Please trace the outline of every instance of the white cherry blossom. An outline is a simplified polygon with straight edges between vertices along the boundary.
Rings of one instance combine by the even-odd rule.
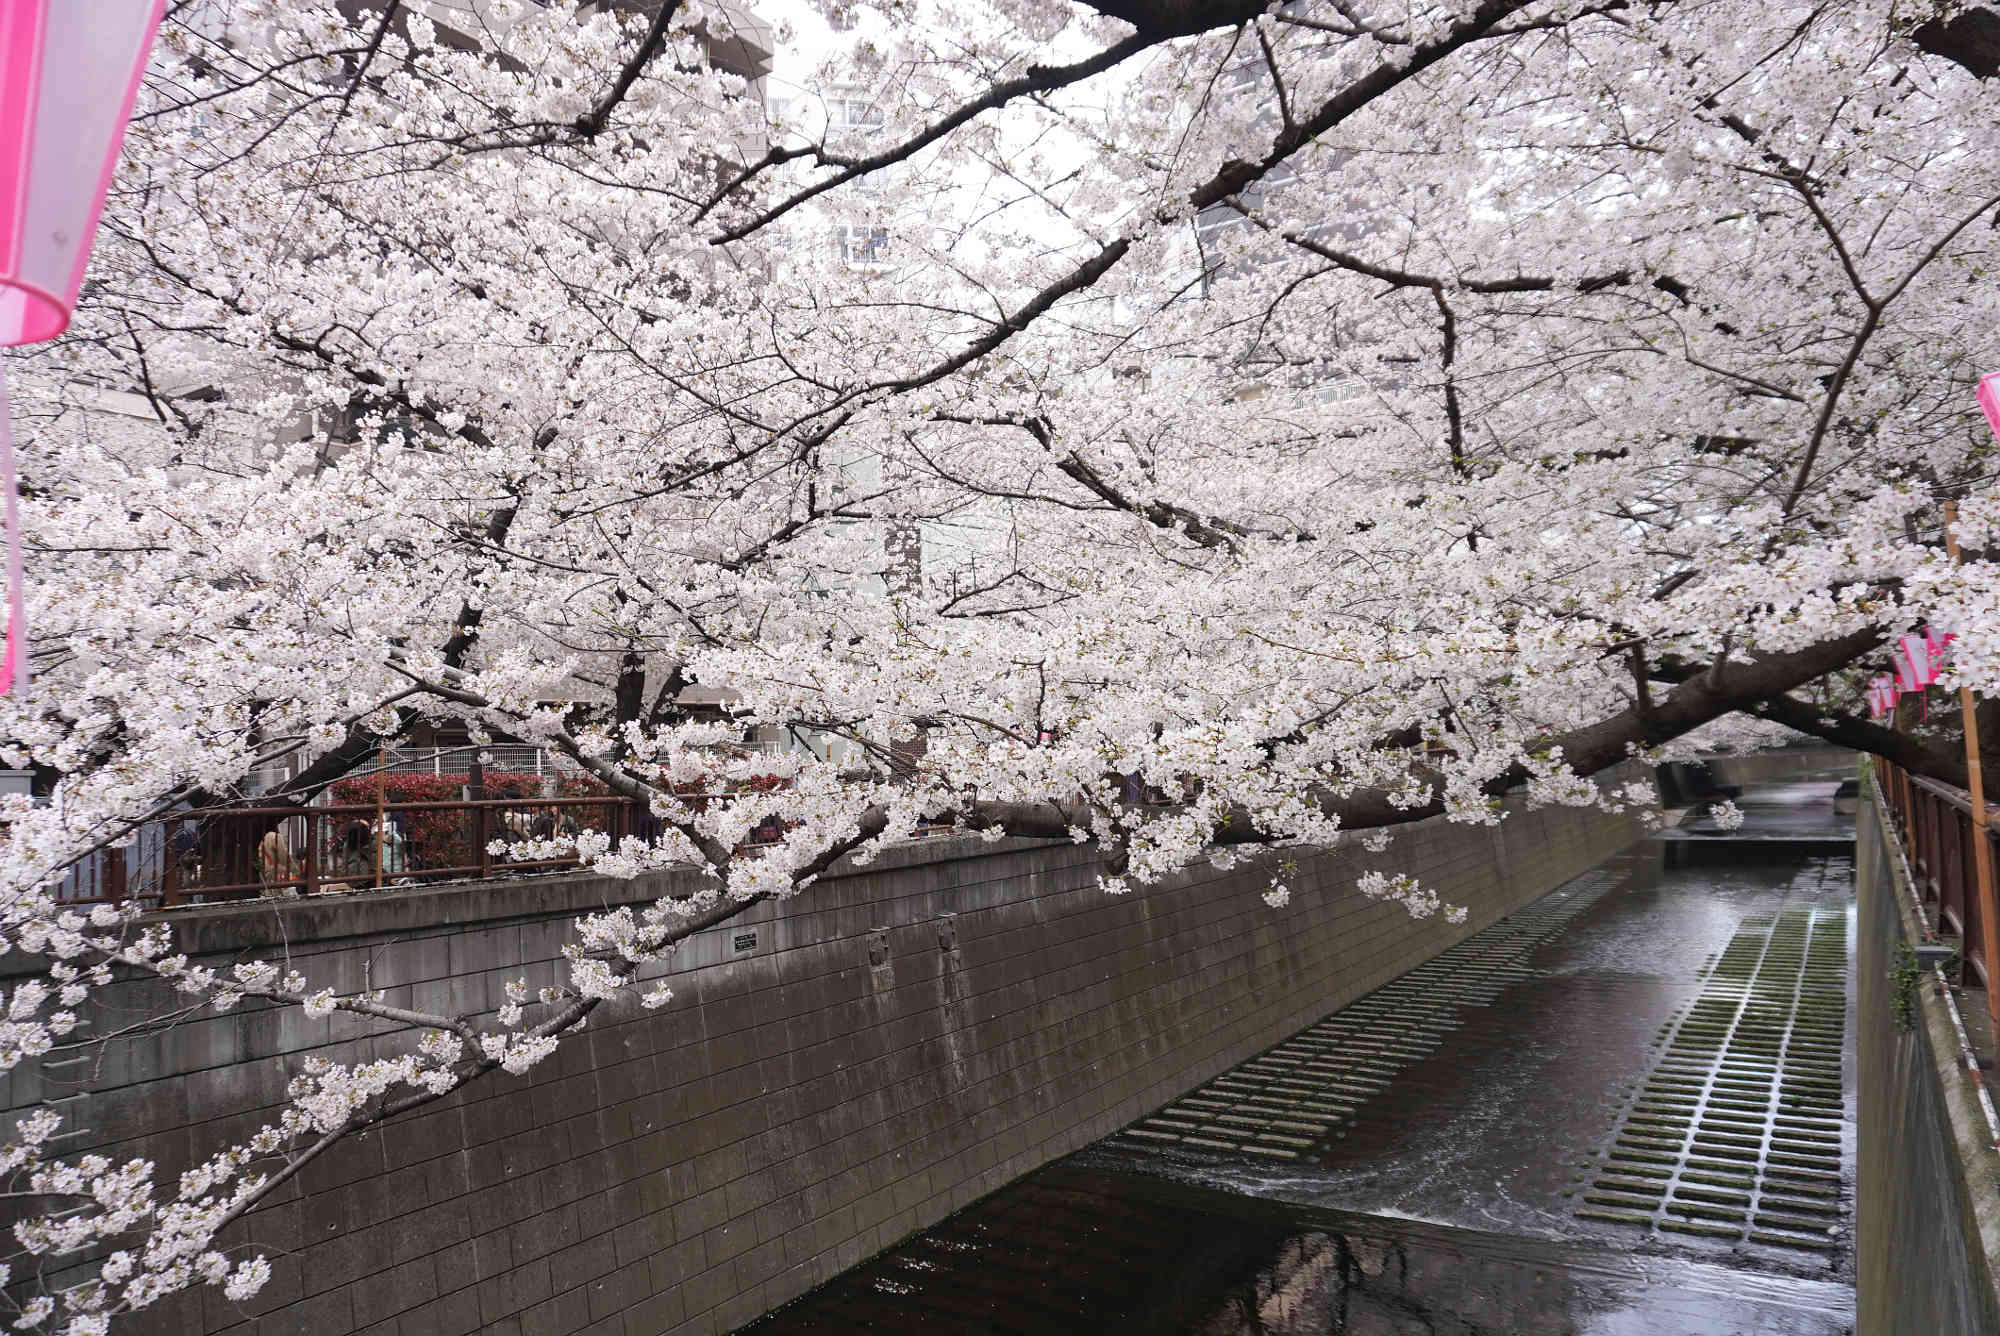
[[[1243,883],[1281,912],[1300,856],[1428,817],[1491,825],[1520,803],[1626,810],[1649,797],[1605,773],[1810,732],[1963,780],[1941,723],[1904,735],[1868,722],[1862,691],[1892,637],[1929,625],[1957,633],[1944,683],[2000,691],[2000,492],[1971,386],[1999,363],[2000,132],[1989,87],[1908,5],[1550,0],[1108,6],[1020,0],[852,6],[762,87],[705,60],[715,9],[687,3],[662,27],[573,1],[491,4],[480,43],[445,40],[443,10],[378,34],[381,11],[324,0],[186,0],[165,22],[70,334],[8,357],[21,450],[34,686],[0,702],[0,764],[36,768],[49,795],[0,808],[0,948],[42,963],[0,995],[0,1072],[102,1036],[94,992],[121,970],[166,980],[183,1007],[282,1007],[375,1042],[369,1062],[302,1061],[271,1123],[173,1170],[65,1152],[55,1112],[21,1118],[0,1169],[39,1203],[16,1230],[22,1262],[104,1256],[90,1285],[24,1299],[14,1326],[85,1331],[196,1284],[247,1300],[271,1268],[232,1253],[231,1228],[322,1150],[495,1071],[530,1071],[603,1007],[667,1006],[659,970],[677,942],[932,827],[1094,845],[1107,891],[1137,892],[1196,865],[1259,869]],[[655,818],[647,835],[584,828],[491,847],[507,859],[571,858],[621,878],[673,868],[679,896],[579,920],[562,983],[508,985],[502,1010],[467,1018],[418,1012],[274,959],[193,962],[137,907],[60,904],[63,872],[178,806],[238,803],[279,763],[296,802],[427,722],[459,725],[481,747],[530,743]],[[1464,913],[1386,867],[1355,885],[1421,916]],[[1946,500],[1966,559],[1945,552]]]

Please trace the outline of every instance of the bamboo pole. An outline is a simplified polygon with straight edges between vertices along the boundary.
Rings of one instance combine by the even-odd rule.
[[[1961,685],[1959,692],[1965,743],[1969,797],[1973,826],[1974,868],[1982,931],[1982,953],[1987,969],[1986,987],[1988,1015],[1994,1055],[2000,1058],[2000,907],[1996,907],[1996,885],[1983,783],[1974,694],[1969,687]],[[1955,565],[1962,559],[1955,531],[1956,503],[1948,499],[1945,504],[1946,543],[1949,557]]]

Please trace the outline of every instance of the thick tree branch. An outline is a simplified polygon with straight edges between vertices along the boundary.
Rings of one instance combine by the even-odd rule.
[[[1486,0],[1426,44],[1408,49],[1399,63],[1381,62],[1321,103],[1312,113],[1274,136],[1264,154],[1253,161],[1229,160],[1186,197],[1186,211],[1167,209],[1158,221],[1171,222],[1220,204],[1253,185],[1363,109],[1485,35],[1500,20],[1526,7],[1527,0]],[[821,412],[833,412],[862,397],[877,393],[901,394],[927,388],[981,361],[1052,310],[1062,299],[1093,287],[1132,250],[1136,238],[1128,235],[1103,244],[959,351],[917,373],[861,386]]]
[[[1057,469],[1113,508],[1132,514],[1159,528],[1179,532],[1201,547],[1238,551],[1242,540],[1259,536],[1291,538],[1310,542],[1312,535],[1302,533],[1267,534],[1219,516],[1206,516],[1162,499],[1141,500],[1118,488],[1102,472],[1073,452],[1056,454],[1056,427],[1046,416],[971,416],[939,412],[937,420],[969,425],[1014,426],[1028,433],[1054,458]]]
[[[610,90],[586,113],[575,120],[574,129],[585,140],[593,139],[605,128],[612,113],[623,100],[644,69],[656,56],[664,43],[667,29],[680,8],[681,0],[663,0],[639,48],[624,64]]]
[[[1922,775],[1965,789],[1968,775],[1963,748],[1959,745],[1934,745],[1909,734],[1849,715],[1826,711],[1787,695],[1777,695],[1749,707],[1748,712],[1837,745],[1880,756],[1914,774]],[[1990,802],[2000,802],[2000,776],[1986,776],[1984,784]]]
[[[1795,652],[1733,663],[1721,687],[1712,684],[1709,664],[1689,672],[1665,699],[1631,707],[1597,723],[1551,739],[1549,749],[1577,773],[1588,776],[1613,767],[1652,745],[1671,740],[1734,711],[1753,711],[1773,698],[1849,665],[1884,643],[1884,633],[1872,626]],[[1073,828],[1089,828],[1092,812],[1080,803],[972,804],[959,815],[969,826],[1002,828],[1011,835],[1056,839],[1069,839]],[[1434,788],[1429,800],[1413,804],[1398,802],[1379,789],[1325,797],[1320,811],[1348,831],[1404,824],[1444,813],[1443,795]],[[1217,845],[1266,844],[1272,837],[1257,828],[1249,813],[1237,813],[1214,833]],[[1485,794],[1496,799],[1526,784],[1533,776],[1519,764],[1484,785]],[[1889,744],[1883,730],[1850,733],[1844,745]],[[1928,767],[1933,754],[1901,751],[1899,756],[1926,765],[1921,772],[1947,778]]]
[[[356,94],[362,86],[385,37],[398,17],[403,0],[387,0],[383,7],[383,13],[358,63],[353,77],[342,96],[338,107],[328,125],[324,142],[330,143],[334,131],[347,114]]]
[[[711,244],[722,245],[748,237],[810,200],[847,183],[910,158],[987,111],[998,109],[1020,98],[1044,94],[1083,81],[1116,66],[1130,56],[1155,44],[1158,39],[1141,34],[1128,38],[1083,61],[1063,66],[1031,66],[1023,76],[997,84],[901,143],[867,156],[845,162],[826,156],[822,149],[775,147],[722,185],[693,215],[699,221],[760,173],[786,162],[809,157],[841,169],[830,176],[801,189],[710,238]]]
[[[1947,18],[1933,18],[1914,29],[1910,37],[1920,49],[1953,62],[1982,80],[2000,74],[2000,12],[1980,5],[1970,5]]]
[[[1591,775],[1620,764],[1651,744],[1672,740],[1703,725],[1841,669],[1882,644],[1885,636],[1878,628],[1870,627],[1797,651],[1734,664],[1719,687],[1710,680],[1715,676],[1705,665],[1647,711],[1636,705],[1596,723],[1550,739],[1549,753],[1559,749],[1564,763],[1580,775]],[[1444,813],[1443,795],[1434,787],[1429,801],[1414,805],[1403,805],[1381,790],[1329,797],[1320,805],[1323,813],[1346,829],[1364,829],[1405,823]],[[1488,797],[1499,798],[1533,778],[1524,765],[1516,765],[1483,786]],[[1263,843],[1269,839],[1246,818],[1217,832],[1217,843]]]
[[[1427,289],[1439,293],[1455,290],[1484,295],[1497,295],[1555,291],[1564,284],[1547,275],[1522,275],[1506,278],[1486,278],[1424,274],[1373,261],[1329,245],[1320,239],[1299,231],[1276,229],[1240,205],[1237,211],[1256,226],[1276,233],[1283,241],[1348,271],[1370,277],[1394,287]],[[1628,285],[1645,277],[1629,269],[1618,269],[1566,281],[1578,293],[1589,294]],[[1650,286],[1687,304],[1691,289],[1683,282],[1667,274],[1651,277]]]

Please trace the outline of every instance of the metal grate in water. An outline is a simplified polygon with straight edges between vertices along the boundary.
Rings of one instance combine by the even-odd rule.
[[[1574,1214],[1666,1233],[1838,1253],[1845,1224],[1842,1163],[1843,1113],[1842,1057],[1846,1006],[1847,914],[1844,903],[1795,907],[1744,919],[1728,946],[1713,963],[1698,998],[1662,1028],[1660,1058],[1635,1097]],[[1850,884],[1851,863],[1837,859],[1816,861],[1795,878],[1791,893],[1815,896]]]
[[[1130,1146],[1176,1146],[1207,1152],[1235,1152],[1279,1160],[1300,1160],[1352,1123],[1360,1109],[1403,1071],[1433,1052],[1469,1010],[1490,1005],[1507,986],[1534,975],[1526,962],[1538,947],[1560,935],[1575,918],[1619,882],[1618,874],[1598,870],[1579,878],[1527,908],[1471,936],[1403,976],[1127,1128],[1112,1140]]]

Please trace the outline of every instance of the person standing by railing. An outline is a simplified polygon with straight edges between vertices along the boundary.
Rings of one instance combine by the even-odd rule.
[[[380,871],[383,879],[401,876],[407,871],[407,844],[393,817],[386,814],[381,821],[378,833],[380,856]]]
[[[259,878],[268,893],[277,893],[283,888],[294,886],[302,877],[299,865],[289,848],[281,830],[273,829],[265,835],[258,846],[257,863]]]

